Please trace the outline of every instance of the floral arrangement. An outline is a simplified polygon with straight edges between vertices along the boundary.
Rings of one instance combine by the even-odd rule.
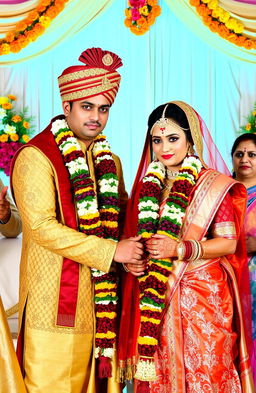
[[[8,95],[7,97],[0,97],[0,170],[9,176],[10,172],[11,161],[15,153],[23,144],[27,143],[30,139],[30,135],[33,130],[30,124],[32,118],[28,117],[26,108],[18,114],[15,113],[13,109],[13,102],[16,101],[16,96],[12,95]]]
[[[95,161],[95,169],[99,191],[98,202],[95,194],[93,181],[90,176],[88,167],[83,153],[77,140],[64,119],[53,121],[51,130],[54,136],[56,142],[63,156],[65,164],[69,172],[70,180],[73,187],[75,200],[79,219],[79,230],[83,233],[117,241],[118,237],[118,221],[119,211],[118,180],[115,163],[108,143],[103,135],[96,136],[92,153]],[[116,274],[112,271],[105,273],[95,269],[91,269],[92,275],[95,285],[96,333],[96,339],[95,358],[112,358],[114,351],[113,346],[115,341],[116,331],[117,283],[117,279]]]
[[[145,33],[149,30],[150,26],[154,24],[156,17],[160,15],[161,11],[161,7],[158,4],[158,0],[129,0],[128,6],[125,10],[125,15],[126,17],[124,22],[126,27],[130,28],[131,32],[137,35],[141,35]]]
[[[6,55],[11,52],[16,53],[27,46],[31,42],[35,41],[38,37],[44,33],[46,28],[50,25],[51,21],[64,9],[65,3],[69,0],[41,0],[34,10],[28,13],[25,19],[18,22],[13,30],[7,32],[5,38],[0,40],[0,55]]]
[[[183,218],[185,214],[189,196],[195,184],[202,167],[200,160],[194,156],[190,156],[185,158],[176,178],[175,179],[159,221],[159,207],[161,191],[163,187],[163,181],[165,177],[165,168],[163,164],[157,161],[150,164],[145,175],[139,197],[138,233],[145,239],[149,238],[155,233],[168,236],[173,239],[178,240]],[[135,377],[141,381],[150,381],[156,379],[156,374],[153,355],[154,356],[158,343],[158,330],[163,310],[165,306],[165,300],[168,278],[172,270],[172,261],[170,258],[162,259],[151,258],[148,263],[148,269],[145,275],[139,278],[140,296],[141,326],[140,334],[138,338],[138,344],[139,360]]]
[[[247,122],[244,126],[240,127],[240,129],[242,132],[255,133],[256,135],[256,103],[255,101],[254,108],[251,112],[247,118]]]
[[[225,10],[219,6],[219,0],[190,0],[190,4],[195,7],[197,12],[202,19],[204,24],[209,27],[211,31],[218,34],[223,38],[238,46],[243,47],[247,49],[256,49],[256,39],[249,38],[242,34],[244,29],[243,24],[235,18],[231,17],[230,13]]]

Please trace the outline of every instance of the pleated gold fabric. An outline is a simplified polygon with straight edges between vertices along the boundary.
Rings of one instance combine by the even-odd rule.
[[[0,393],[26,393],[26,390],[16,355],[9,328],[1,297],[0,298]]]

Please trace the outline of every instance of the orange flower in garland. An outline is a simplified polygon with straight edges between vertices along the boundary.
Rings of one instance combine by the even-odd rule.
[[[242,23],[235,19],[231,17],[229,13],[219,6],[218,0],[189,0],[191,6],[195,7],[197,12],[202,19],[204,24],[213,32],[221,36],[221,37],[238,46],[243,47],[249,50],[252,49],[256,49],[256,39],[249,38],[242,34],[244,27]]]
[[[143,183],[139,197],[138,235],[145,239],[149,238],[155,233],[167,236],[173,239],[177,240],[179,235],[188,202],[189,196],[195,184],[202,167],[200,160],[194,156],[190,156],[185,158],[178,174],[173,184],[172,188],[159,220],[159,207],[161,191],[163,187],[163,182],[165,175],[165,168],[163,164],[158,161],[151,163],[143,179]],[[160,259],[151,258],[148,263],[148,269],[146,274],[139,278],[141,326],[140,333],[138,340],[138,346],[139,358],[135,378],[141,381],[148,382],[156,379],[156,374],[154,362],[154,355],[158,342],[159,327],[161,320],[162,312],[165,306],[165,299],[168,279],[172,269],[172,261],[170,258]]]
[[[41,0],[34,10],[29,13],[27,17],[17,23],[14,30],[7,32],[5,38],[0,40],[0,55],[6,55],[11,52],[16,53],[26,47],[30,42],[35,41],[38,37],[44,33],[46,28],[50,25],[51,21],[64,9],[65,3],[70,0]]]
[[[130,28],[131,32],[137,35],[141,35],[145,33],[149,30],[150,26],[154,24],[157,16],[159,16],[161,12],[161,7],[157,4],[157,0],[129,0],[128,6],[125,10],[125,15],[126,17],[124,23],[126,27]]]

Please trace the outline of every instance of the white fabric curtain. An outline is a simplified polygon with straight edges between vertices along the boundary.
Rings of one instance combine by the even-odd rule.
[[[112,148],[122,158],[127,189],[130,190],[135,174],[143,145],[148,115],[157,105],[172,100],[184,100],[193,106],[203,118],[229,167],[231,168],[230,151],[240,125],[245,124],[245,117],[253,107],[256,97],[256,74],[255,65],[238,60],[219,52],[199,38],[175,15],[167,4],[167,0],[161,1],[162,13],[157,19],[156,23],[149,32],[142,36],[135,36],[123,24],[123,12],[127,1],[115,0],[100,16],[78,32],[63,41],[49,51],[28,61],[0,68],[0,96],[12,93],[18,96],[16,107],[20,108],[28,106],[30,112],[35,118],[36,131],[38,132],[44,128],[52,117],[62,112],[57,83],[57,78],[67,66],[78,64],[77,60],[81,52],[88,47],[97,46],[116,52],[123,60],[124,66],[119,69],[122,76],[121,87],[111,111],[109,120],[105,132],[110,141]],[[7,183],[7,179],[0,173],[1,178]]]

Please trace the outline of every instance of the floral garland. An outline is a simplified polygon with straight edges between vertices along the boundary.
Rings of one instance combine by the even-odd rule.
[[[254,133],[256,134],[256,103],[255,101],[254,108],[251,112],[247,117],[247,121],[246,125],[243,126],[239,129],[243,132]]]
[[[28,14],[26,18],[20,21],[16,24],[15,29],[10,31],[6,34],[5,38],[0,40],[0,55],[6,55],[10,53],[10,52],[17,53],[24,48],[30,43],[34,41],[41,35],[44,33],[46,28],[48,28],[52,20],[64,9],[65,3],[69,0],[41,0],[37,6]]]
[[[71,183],[73,187],[75,200],[79,219],[79,230],[88,235],[92,235],[117,241],[118,237],[118,219],[119,211],[118,178],[116,172],[116,168],[110,148],[105,136],[99,134],[95,139],[94,146],[92,151],[95,162],[95,169],[98,187],[99,187],[98,204],[94,190],[94,185],[89,173],[89,170],[84,155],[77,140],[64,119],[53,121],[51,130],[54,136],[56,142],[63,156],[64,162],[69,172]],[[117,284],[117,278],[115,273],[111,271],[107,274],[96,269],[91,269],[95,287],[96,333],[96,339],[95,358],[103,356],[109,358],[113,357],[116,332]]]
[[[219,4],[218,0],[189,0],[190,4],[195,7],[197,12],[201,17],[203,19],[203,23],[208,26],[211,31],[218,34],[223,38],[238,46],[243,47],[247,49],[256,49],[256,40],[252,38],[249,38],[242,34],[244,29],[243,24],[239,21],[231,17],[230,13],[221,8]]]
[[[201,161],[196,156],[190,156],[185,158],[177,176],[174,182],[170,193],[163,210],[160,220],[158,220],[159,216],[159,211],[160,197],[163,186],[163,181],[165,177],[165,166],[160,162],[152,162],[149,166],[143,181],[143,185],[140,192],[138,210],[139,210],[138,225],[138,233],[142,238],[147,239],[151,237],[154,233],[165,235],[173,239],[177,240],[179,235],[188,202],[189,196],[195,184],[202,167]],[[138,351],[140,356],[135,376],[138,380],[145,381],[150,381],[156,379],[156,374],[153,356],[156,350],[158,343],[158,332],[162,314],[165,304],[165,300],[168,278],[172,270],[172,261],[170,258],[160,259],[151,258],[148,264],[148,269],[146,274],[139,278],[140,296],[141,326],[140,334],[138,338]]]
[[[155,22],[156,17],[160,15],[161,11],[161,7],[158,4],[158,0],[129,0],[128,6],[125,10],[125,14],[126,18],[125,17],[124,23],[126,27],[130,28],[130,31],[136,35],[142,35],[147,32],[150,28]]]
[[[15,95],[9,94],[11,95],[0,97],[0,171],[4,171],[4,172],[8,177],[10,175],[10,171],[11,163],[13,157],[15,153],[23,144],[27,143],[30,139],[29,133],[30,135],[33,131],[33,127],[31,125],[32,117],[27,115],[28,109],[26,108],[22,111],[17,114],[13,108],[13,102],[17,99]]]

